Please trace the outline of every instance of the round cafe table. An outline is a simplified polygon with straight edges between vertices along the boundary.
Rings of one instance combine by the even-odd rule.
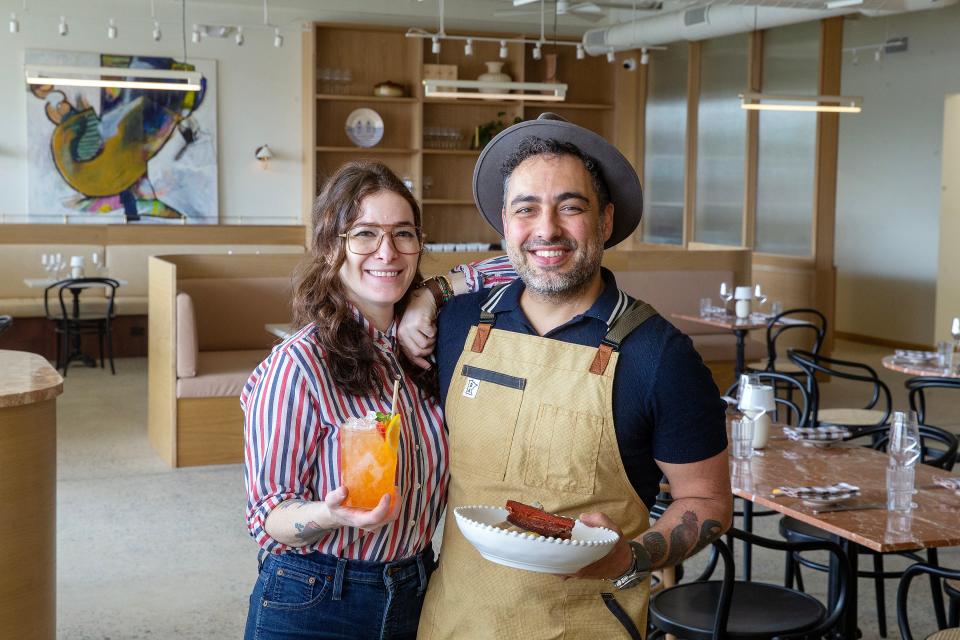
[[[887,369],[914,376],[948,378],[960,379],[960,372],[956,365],[950,369],[937,366],[935,360],[931,360],[923,363],[907,362],[895,355],[889,355],[882,358],[882,365]]]

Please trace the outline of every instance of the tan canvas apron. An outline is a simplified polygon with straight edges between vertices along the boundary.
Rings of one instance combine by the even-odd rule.
[[[630,589],[619,591],[607,580],[565,580],[555,575],[517,570],[486,561],[463,537],[452,514],[459,505],[504,505],[508,498],[530,504],[539,500],[547,511],[576,517],[583,512],[602,511],[620,525],[629,540],[636,537],[649,526],[649,513],[627,477],[620,458],[612,414],[612,392],[619,342],[634,328],[656,312],[640,302],[621,315],[599,349],[551,339],[492,329],[493,315],[485,311],[480,324],[471,329],[453,375],[445,404],[449,435],[451,479],[439,567],[431,580],[419,627],[418,638],[498,638],[630,639],[630,635],[604,602],[604,597],[623,609],[641,633],[645,633],[649,581]]]

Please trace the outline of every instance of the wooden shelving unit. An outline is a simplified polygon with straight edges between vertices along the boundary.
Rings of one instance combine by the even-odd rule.
[[[567,101],[489,101],[477,99],[424,98],[421,81],[423,64],[457,65],[459,79],[472,79],[487,71],[484,62],[500,60],[498,42],[474,42],[474,56],[465,56],[461,46],[445,42],[439,55],[430,53],[431,41],[404,37],[405,29],[318,23],[304,36],[303,95],[316,97],[304,111],[304,133],[313,144],[304,160],[303,218],[309,238],[311,206],[325,179],[346,161],[365,158],[381,160],[399,176],[414,181],[414,194],[423,207],[425,232],[432,242],[499,242],[499,236],[477,215],[472,196],[471,177],[480,150],[467,148],[478,125],[499,118],[506,122],[536,118],[541,112],[552,111],[615,142],[643,175],[639,164],[641,144],[636,118],[642,99],[642,70],[628,72],[619,64],[608,64],[604,56],[576,61],[574,47],[544,47],[545,60],[533,60],[530,47],[510,43],[504,69],[514,80],[543,81],[547,54],[557,54],[558,79],[568,84]],[[343,129],[349,112],[365,106],[375,109],[384,120],[384,138],[375,148],[354,147]],[[454,128],[462,133],[462,148],[427,148],[423,134],[426,128]],[[317,81],[321,69],[350,70],[352,78],[344,93],[331,93]],[[372,96],[374,84],[388,80],[406,86],[408,96],[392,98]]]

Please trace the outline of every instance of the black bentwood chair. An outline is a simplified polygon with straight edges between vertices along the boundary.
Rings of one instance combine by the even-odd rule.
[[[101,368],[105,367],[104,346],[106,341],[106,354],[110,364],[111,373],[115,375],[112,338],[112,323],[115,318],[115,297],[119,282],[111,278],[90,277],[64,280],[55,284],[60,313],[56,319],[56,331],[63,334],[63,342],[65,353],[62,365],[64,377],[71,361],[75,358],[85,359],[80,350],[80,342],[83,335],[94,335],[98,336],[100,363]],[[84,310],[79,301],[80,293],[87,288],[105,288],[106,297],[96,301],[103,303],[103,309]],[[58,365],[60,361],[60,350],[58,344]],[[65,299],[65,293],[70,295],[72,300]]]
[[[908,610],[908,593],[912,579],[921,574],[929,574],[932,582],[944,578],[949,592],[951,583],[960,585],[960,571],[947,569],[921,562],[909,566],[903,573],[897,592],[897,615],[899,630],[903,640],[913,640],[914,637],[909,627]],[[927,640],[960,640],[960,628],[957,617],[957,601],[951,594],[950,615],[949,621],[945,624],[938,623],[938,631],[928,637]]]
[[[735,580],[733,557],[725,543],[720,539],[714,541],[710,560],[705,570],[695,581],[677,585],[654,594],[650,601],[650,640],[662,638],[666,633],[692,640],[729,640],[767,638],[802,637],[817,638],[836,626],[844,612],[850,580],[850,569],[840,546],[830,541],[795,543],[771,540],[731,528],[729,533],[736,538],[754,545],[781,551],[802,551],[825,550],[836,556],[840,570],[838,596],[831,610],[810,595],[777,585]],[[723,580],[709,580],[717,566],[717,554],[723,560]]]
[[[920,425],[921,447],[921,463],[951,472],[957,458],[958,442],[957,436],[943,429],[928,425]],[[874,551],[857,544],[857,552],[862,555],[871,555],[873,562],[873,571],[863,570],[857,572],[858,578],[874,579],[878,627],[881,637],[886,637],[885,579],[900,579],[904,572],[898,571],[888,571],[884,569],[884,556],[891,555]],[[830,535],[820,529],[791,517],[783,517],[779,524],[780,534],[789,541],[806,541],[830,539]],[[822,571],[829,571],[829,567],[794,553],[786,557],[785,584],[790,587],[795,577],[799,590],[804,589],[800,566]],[[873,441],[868,446],[883,452],[887,450],[889,435],[887,425],[882,425],[859,430],[848,441],[869,437]],[[940,621],[944,616],[940,590],[935,579],[931,579],[931,588],[934,594],[934,607]],[[936,549],[927,549],[927,560],[935,566],[938,562]],[[896,554],[917,561],[924,561],[916,552],[896,552]]]
[[[809,342],[809,352],[818,355],[825,338],[827,327],[827,320],[821,312],[812,308],[796,308],[786,310],[770,319],[767,325],[766,332],[767,356],[765,360],[748,364],[747,369],[751,371],[761,371],[776,372],[798,377],[806,375],[799,366],[784,355],[785,349],[778,350],[777,342],[789,338],[792,343],[795,339]]]
[[[905,386],[908,391],[908,399],[910,408],[917,413],[918,422],[922,424],[926,422],[925,418],[926,416],[927,398],[926,393],[933,389],[960,390],[960,378],[922,377],[909,378],[905,383]]]
[[[889,419],[892,405],[890,390],[872,367],[862,363],[835,359],[801,350],[788,349],[788,357],[804,371],[807,390],[811,406],[810,426],[817,426],[822,422],[854,427],[863,427],[886,424]],[[870,398],[863,408],[833,408],[825,409],[820,406],[820,393],[816,377],[817,373],[847,380],[863,383],[870,393]]]
[[[13,318],[8,315],[0,315],[0,334],[2,334],[9,329],[13,322]]]
[[[796,426],[803,426],[807,423],[809,415],[809,399],[804,385],[796,379],[786,374],[773,372],[757,372],[752,374],[758,378],[761,384],[773,386],[778,392],[786,391],[786,397],[775,396],[775,410],[771,418],[774,423]],[[747,532],[752,532],[752,522],[754,517],[764,517],[779,514],[772,510],[753,511],[753,502],[742,499],[743,509],[734,511],[734,517],[742,517],[742,529]],[[749,543],[744,543],[742,567],[743,577],[749,581],[752,576],[752,551]],[[728,397],[738,397],[739,380],[724,393]],[[734,549],[733,540],[728,536],[727,543],[732,551]],[[798,400],[793,400],[795,392]]]

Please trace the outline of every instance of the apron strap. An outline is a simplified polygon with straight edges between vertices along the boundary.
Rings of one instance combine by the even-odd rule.
[[[622,342],[626,337],[650,318],[657,314],[656,310],[649,304],[641,300],[635,300],[630,307],[615,320],[604,337],[590,366],[589,371],[601,376],[605,371],[613,352],[618,351]]]
[[[481,313],[473,343],[470,350],[477,353],[482,353],[486,342],[495,323],[496,319],[493,309],[499,301],[502,295],[502,291],[511,283],[505,283],[491,289],[487,297],[481,306]]]

